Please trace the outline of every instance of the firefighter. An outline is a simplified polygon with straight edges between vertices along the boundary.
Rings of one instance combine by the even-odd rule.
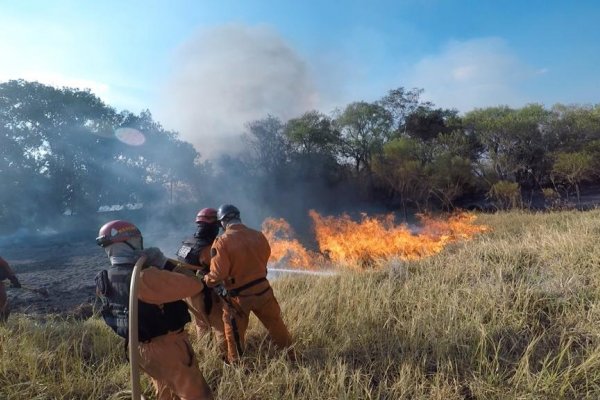
[[[120,336],[128,340],[128,306],[130,282],[134,265],[143,253],[149,258],[140,274],[138,301],[139,320],[138,324],[140,367],[150,376],[159,400],[183,399],[188,400],[212,399],[211,391],[197,365],[195,355],[184,327],[190,320],[187,305],[182,299],[199,294],[203,289],[203,283],[193,277],[170,271],[173,266],[156,247],[144,250],[142,234],[136,226],[126,221],[116,220],[107,223],[100,228],[97,244],[103,247],[110,261],[110,269],[101,271],[96,277],[96,286],[103,305],[101,313],[106,323]]]
[[[217,219],[217,210],[213,208],[204,208],[197,213],[195,221],[197,226],[197,230],[193,236],[185,239],[177,252],[177,257],[180,261],[197,266],[204,268],[198,273],[203,276],[209,272],[210,264],[210,250],[212,244],[219,232],[220,225]],[[205,288],[201,295],[186,299],[189,308],[193,315],[197,334],[201,336],[211,331],[211,326],[214,331],[218,342],[223,350],[225,350],[224,328],[222,318],[222,302],[218,295],[211,288]]]
[[[261,232],[251,229],[242,224],[239,211],[234,205],[224,204],[219,207],[217,217],[225,232],[214,241],[211,251],[210,271],[204,278],[209,287],[216,287],[224,300],[223,317],[227,347],[227,361],[231,363],[239,359],[244,350],[246,332],[251,311],[255,314],[268,331],[275,344],[282,349],[288,348],[288,357],[295,359],[291,346],[292,340],[287,328],[283,321],[280,308],[267,277],[267,264],[271,250],[268,241]]]
[[[21,285],[13,270],[12,270],[7,262],[0,256],[0,323],[6,321],[10,313],[10,307],[7,296],[3,281],[7,279],[11,281],[11,287],[16,288],[21,288]]]

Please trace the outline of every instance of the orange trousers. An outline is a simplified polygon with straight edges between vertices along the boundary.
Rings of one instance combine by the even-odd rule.
[[[188,305],[188,308],[193,317],[197,335],[200,337],[213,331],[218,344],[221,349],[226,353],[226,348],[222,310],[222,305],[223,301],[215,292],[211,290],[212,306],[211,310],[209,314],[206,313],[204,297],[204,292],[190,298],[186,298],[185,301]]]
[[[249,321],[250,312],[253,312],[268,331],[274,343],[281,349],[289,348],[292,344],[291,336],[282,318],[280,307],[271,288],[264,293],[258,296],[254,295],[230,297],[233,307],[224,304],[223,309],[223,320],[227,345],[227,358],[229,362],[233,362],[239,359],[234,331],[232,327],[231,317],[235,317],[241,348],[245,349],[245,336]],[[290,349],[289,356],[294,359],[292,351]]]
[[[2,322],[6,321],[10,313],[10,309],[7,296],[6,291],[4,284],[0,281],[0,322]]]
[[[150,377],[155,389],[158,400],[208,400],[213,398],[209,387],[198,367],[192,346],[189,342],[187,334],[184,330],[183,332],[171,333],[157,337],[148,342],[139,344],[140,356],[140,366]]]

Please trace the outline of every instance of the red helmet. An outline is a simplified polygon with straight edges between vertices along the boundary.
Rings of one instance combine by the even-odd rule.
[[[131,239],[142,238],[140,230],[133,224],[129,222],[121,220],[113,220],[103,225],[100,229],[96,242],[99,246],[104,247],[120,242],[125,242]]]
[[[217,210],[212,208],[205,208],[201,210],[197,213],[196,219],[196,223],[204,222],[205,223],[216,223],[217,221]]]

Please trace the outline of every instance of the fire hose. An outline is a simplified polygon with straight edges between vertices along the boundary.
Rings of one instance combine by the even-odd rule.
[[[130,371],[131,376],[132,400],[144,400],[144,398],[141,394],[140,379],[139,354],[138,319],[138,283],[141,270],[147,259],[144,255],[139,258],[134,267],[131,279],[130,287],[129,306],[128,331],[129,341],[128,347],[129,349]]]

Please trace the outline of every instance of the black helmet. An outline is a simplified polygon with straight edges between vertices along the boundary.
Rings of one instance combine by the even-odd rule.
[[[240,219],[240,212],[238,208],[230,204],[223,204],[218,208],[217,215],[217,220],[219,221],[223,221],[223,220],[227,221],[233,219]]]

